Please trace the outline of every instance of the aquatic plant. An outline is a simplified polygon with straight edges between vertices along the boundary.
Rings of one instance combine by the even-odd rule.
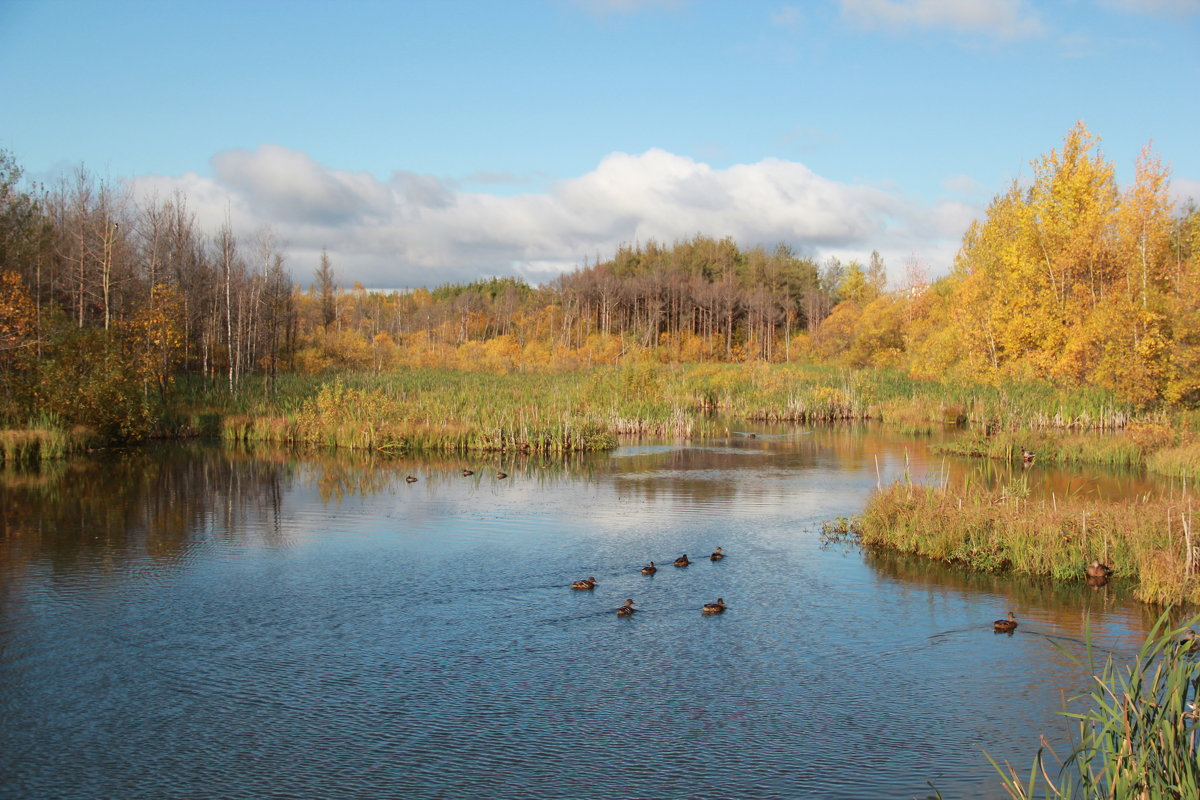
[[[918,486],[903,482],[878,490],[852,525],[862,545],[888,547],[986,572],[1009,571],[1064,581],[1083,581],[1085,565],[1097,558],[1116,566],[1116,579],[1133,582],[1135,596],[1145,602],[1168,604],[1183,602],[1200,603],[1200,538],[1193,534],[1200,511],[1187,493],[1148,495],[1130,501],[1116,502],[1080,493],[1032,499],[1024,482],[1019,478],[995,489],[978,484]]]
[[[1200,734],[1197,692],[1200,687],[1200,662],[1186,640],[1180,638],[1200,617],[1179,628],[1171,626],[1168,611],[1159,618],[1131,664],[1118,667],[1110,655],[1097,671],[1090,635],[1086,655],[1094,686],[1082,697],[1087,706],[1081,711],[1063,710],[1063,716],[1078,721],[1077,742],[1061,762],[1045,739],[1025,780],[1008,762],[1003,767],[987,756],[999,773],[1005,789],[1014,800],[1026,800],[1033,797],[1094,799],[1193,798],[1200,796]],[[1056,772],[1048,768],[1047,756],[1060,764]],[[1058,647],[1076,663],[1085,664],[1084,660]]]

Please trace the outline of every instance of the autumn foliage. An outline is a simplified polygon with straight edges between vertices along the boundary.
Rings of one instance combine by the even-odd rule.
[[[1148,147],[1137,161],[1131,184],[1121,189],[1096,137],[1079,122],[1059,147],[1032,161],[1030,180],[1011,184],[967,230],[950,273],[930,282],[915,259],[901,281],[876,253],[863,262],[815,261],[783,245],[740,247],[730,239],[700,235],[668,245],[653,241],[629,245],[540,287],[507,277],[396,293],[336,288],[336,265],[325,253],[314,286],[296,286],[286,270],[286,257],[268,230],[242,240],[226,225],[214,232],[200,231],[182,196],[136,203],[119,188],[92,179],[83,169],[49,190],[21,191],[19,167],[0,152],[0,424],[14,426],[44,412],[125,436],[145,435],[171,410],[175,377],[186,372],[233,392],[247,375],[262,375],[267,393],[282,373],[325,374],[435,367],[508,374],[686,362],[818,362],[902,371],[913,377],[995,385],[1043,380],[1065,387],[1101,387],[1142,408],[1200,404],[1200,215],[1193,204],[1177,211],[1171,202],[1168,170]]]

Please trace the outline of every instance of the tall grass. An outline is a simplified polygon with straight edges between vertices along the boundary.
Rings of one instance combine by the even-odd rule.
[[[1133,421],[1123,431],[1107,432],[1088,432],[1052,430],[1033,430],[982,432],[931,445],[931,451],[938,453],[1012,461],[1021,461],[1023,451],[1032,451],[1038,463],[1101,465],[1111,467],[1142,467],[1168,476],[1194,478],[1200,477],[1200,444],[1179,444],[1192,433],[1160,421]]]
[[[1162,449],[1149,455],[1147,459],[1147,467],[1150,471],[1167,476],[1187,478],[1193,480],[1200,479],[1200,441]]]
[[[296,441],[355,447],[415,450],[498,449],[566,450],[610,446],[616,435],[702,437],[720,432],[709,412],[744,420],[805,423],[875,419],[909,432],[928,432],[946,424],[1064,425],[1108,429],[1126,424],[1127,415],[1105,395],[1040,387],[983,387],[914,380],[892,371],[850,370],[809,364],[642,364],[555,373],[502,374],[441,369],[404,369],[382,374],[346,374],[331,378],[290,375],[269,386],[253,378],[232,395],[194,384],[180,393],[194,420],[204,410],[225,414],[224,436],[241,440]],[[344,405],[331,409],[330,392],[338,395]]]
[[[174,385],[172,406],[159,422],[155,435],[181,437],[219,433],[234,440],[292,442],[392,450],[518,449],[560,451],[611,446],[619,435],[702,438],[722,431],[711,415],[751,421],[811,423],[848,420],[876,420],[906,434],[930,434],[948,425],[969,426],[984,433],[980,441],[1001,434],[1012,438],[988,444],[1010,452],[1033,431],[1049,437],[1051,431],[1111,431],[1126,428],[1135,420],[1132,409],[1117,402],[1110,393],[1086,389],[1071,390],[1035,383],[992,386],[915,379],[888,369],[857,370],[810,364],[671,364],[640,362],[635,364],[560,372],[493,373],[436,368],[405,368],[379,374],[281,375],[275,380],[250,375],[231,393],[223,382],[183,376]],[[334,394],[347,403],[334,409],[329,400]]]
[[[31,466],[61,459],[70,453],[84,449],[93,443],[93,434],[89,429],[79,426],[68,429],[57,416],[44,414],[29,421],[27,426],[15,429],[0,430],[0,463],[8,466],[19,465]]]
[[[1064,716],[1078,721],[1078,741],[1056,770],[1047,769],[1046,756],[1059,760],[1047,744],[1037,752],[1027,779],[1023,779],[1010,764],[1003,768],[988,756],[1000,775],[1005,788],[1014,800],[1024,800],[1040,796],[1047,798],[1114,798],[1139,800],[1200,797],[1200,758],[1197,695],[1200,684],[1200,661],[1180,643],[1180,635],[1191,627],[1172,628],[1165,613],[1157,622],[1131,665],[1117,667],[1110,656],[1098,672],[1093,666],[1094,687],[1086,694],[1087,708],[1082,712],[1063,711]],[[1095,664],[1089,638],[1088,664]]]
[[[874,493],[854,526],[860,542],[868,546],[883,546],[982,571],[1007,571],[1062,580],[1085,580],[1084,566],[1097,559],[1115,568],[1115,578],[1133,583],[1135,597],[1153,604],[1200,603],[1200,531],[1195,527],[1200,513],[1189,494],[1144,496],[1134,501],[1113,502],[1092,496],[1072,495],[1034,500],[1028,498],[1028,487],[1019,479],[999,490],[978,485],[929,487],[898,483]]]

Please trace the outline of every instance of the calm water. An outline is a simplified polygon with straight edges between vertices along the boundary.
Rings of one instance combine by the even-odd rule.
[[[916,798],[938,789],[947,797],[1003,797],[983,751],[1027,769],[1042,734],[1060,740],[1067,724],[1054,712],[1086,679],[1053,645],[1077,651],[1087,615],[1106,649],[1130,654],[1152,620],[1113,585],[1099,591],[948,571],[921,561],[820,544],[820,521],[860,510],[871,489],[905,473],[924,481],[972,467],[926,457],[920,443],[890,441],[868,431],[760,429],[760,434],[701,445],[636,446],[568,463],[477,459],[395,462],[240,453],[200,446],[155,448],[69,465],[58,473],[0,479],[0,797],[108,798],[381,797],[436,798]],[[1138,491],[1137,478],[1056,475],[1035,469],[1023,475],[1037,487],[1086,486],[1101,492]],[[990,622],[1012,609],[1021,623],[1014,636],[994,636]],[[674,556],[704,557],[720,544],[729,557],[675,570]],[[723,616],[702,617],[700,606],[721,596],[730,608]],[[594,592],[571,592],[569,582],[592,575],[600,582]],[[642,610],[627,620],[613,612],[628,597]],[[637,570],[651,559],[662,568],[651,578]]]

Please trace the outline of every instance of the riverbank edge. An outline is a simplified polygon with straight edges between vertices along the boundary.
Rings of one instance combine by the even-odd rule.
[[[619,436],[706,438],[727,433],[713,415],[747,422],[813,424],[846,421],[873,421],[905,435],[928,435],[950,426],[972,431],[954,454],[1018,460],[1024,450],[1047,462],[1137,466],[1186,477],[1200,477],[1200,447],[1190,412],[1138,412],[1115,401],[1112,394],[1036,383],[992,386],[916,379],[888,369],[848,369],[816,364],[699,364],[607,366],[559,373],[498,373],[414,367],[383,373],[348,373],[246,378],[235,392],[216,381],[180,380],[148,429],[119,434],[128,438],[185,438],[204,436],[246,442],[269,442],[400,452],[512,451],[550,453],[609,449]],[[39,424],[8,432],[12,441],[29,439],[30,431],[45,431],[17,447],[0,446],[0,459],[12,462],[59,458],[113,438],[99,434],[63,436],[67,423]]]
[[[1031,500],[1018,484],[996,489],[980,486],[922,486],[899,482],[874,491],[861,514],[824,523],[822,535],[829,539],[851,539],[863,546],[888,548],[979,572],[1010,573],[1099,586],[1112,579],[1132,581],[1134,598],[1154,606],[1200,605],[1200,537],[1197,526],[1200,506],[1187,490],[1119,502],[1078,495]],[[1087,567],[1097,562],[1103,569],[1093,568],[1091,575]]]

